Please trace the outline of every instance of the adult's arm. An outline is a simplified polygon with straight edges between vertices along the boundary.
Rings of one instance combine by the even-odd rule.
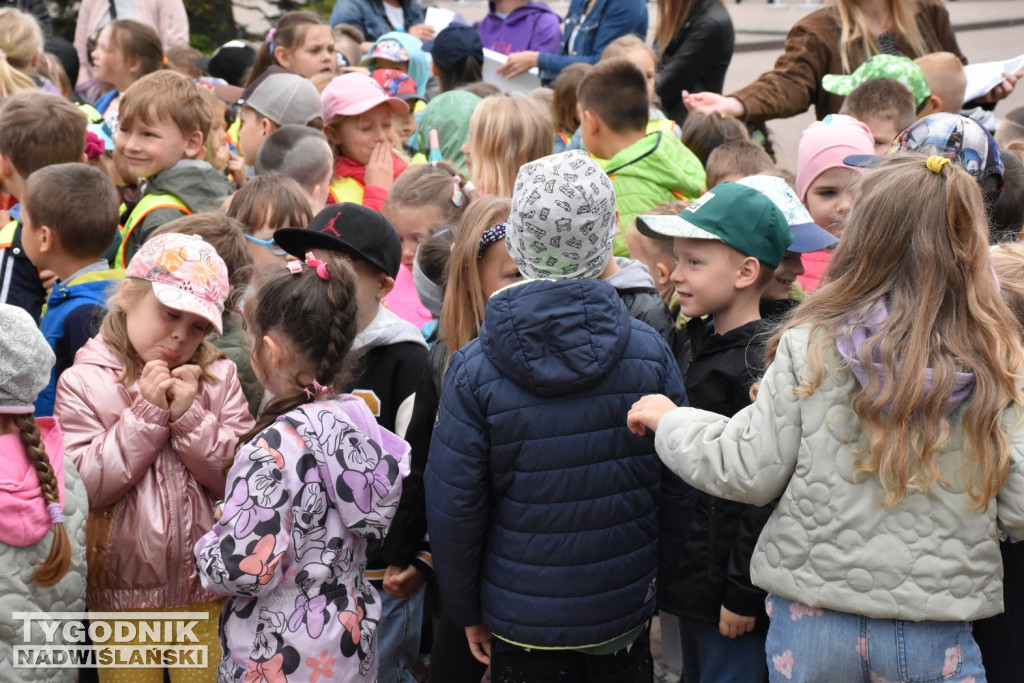
[[[358,3],[351,0],[337,0],[333,8],[329,19],[329,23],[332,27],[342,23],[348,24],[357,28],[367,37],[366,22],[362,9]]]
[[[632,0],[610,0],[599,19],[591,50],[586,54],[573,56],[541,52],[538,56],[538,64],[543,78],[555,78],[565,67],[578,62],[596,63],[606,46],[617,38],[634,31],[638,21],[638,12],[642,12],[642,33],[646,35],[648,22],[646,5],[642,3],[638,4]]]
[[[530,38],[528,50],[535,50],[541,53],[559,53],[562,38],[561,23],[557,15],[546,13],[540,17]]]
[[[718,60],[709,58],[709,54],[717,56],[726,48],[731,56],[734,49],[735,36],[731,24],[725,24],[706,15],[694,20],[690,26],[684,26],[685,35],[671,54],[665,54],[656,76],[656,89],[665,111],[670,112],[682,102],[681,91],[686,90],[694,93],[697,87],[703,87],[708,72],[715,67]]]
[[[158,3],[157,26],[155,26],[165,50],[169,47],[177,45],[189,45],[189,26],[186,11],[182,0],[162,0]]]

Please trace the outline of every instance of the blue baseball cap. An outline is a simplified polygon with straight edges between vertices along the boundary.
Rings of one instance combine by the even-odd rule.
[[[782,177],[765,175],[752,175],[741,179],[736,182],[757,190],[772,200],[784,215],[789,225],[793,238],[792,243],[787,247],[787,251],[802,253],[818,251],[836,244],[839,240],[836,236],[816,224],[789,184]]]

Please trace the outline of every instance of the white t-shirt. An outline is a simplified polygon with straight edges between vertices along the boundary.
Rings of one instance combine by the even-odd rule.
[[[117,14],[117,19],[127,19],[138,20],[138,15],[135,0],[114,0],[114,4]],[[112,19],[108,10],[98,25],[98,29],[106,26]]]
[[[383,6],[388,20],[395,29],[403,32],[405,28],[405,17],[403,8],[400,6],[393,6],[387,2],[383,2]]]

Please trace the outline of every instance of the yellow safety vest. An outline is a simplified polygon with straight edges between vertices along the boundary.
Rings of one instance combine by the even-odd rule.
[[[180,199],[170,194],[145,194],[134,208],[121,232],[121,243],[119,247],[113,264],[115,268],[126,268],[125,249],[135,228],[141,223],[148,214],[155,210],[169,208],[178,210],[187,215],[192,215],[191,211]]]
[[[348,177],[335,177],[330,184],[330,195],[328,199],[328,203],[338,203],[349,202],[362,205],[364,196],[364,185],[354,178]]]
[[[18,220],[12,220],[2,228],[0,228],[0,248],[9,248],[12,244],[18,225]]]

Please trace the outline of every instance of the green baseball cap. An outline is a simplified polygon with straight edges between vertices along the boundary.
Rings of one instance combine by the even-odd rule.
[[[794,240],[786,217],[771,199],[754,188],[732,182],[724,182],[711,189],[677,215],[642,215],[637,217],[637,227],[641,234],[657,239],[672,238],[701,239],[721,241],[747,256],[751,256],[772,267],[778,267],[784,252]]]
[[[847,75],[827,74],[822,79],[822,88],[828,92],[839,95],[846,96],[863,83],[872,79],[885,78],[899,82],[909,89],[915,100],[915,106],[919,108],[930,97],[931,93],[923,70],[910,58],[879,53],[860,65],[852,74]]]

